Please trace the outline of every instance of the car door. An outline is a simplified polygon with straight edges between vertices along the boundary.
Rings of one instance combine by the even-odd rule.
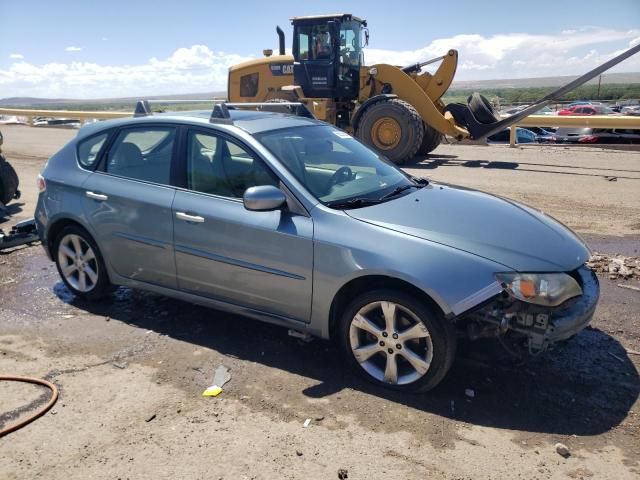
[[[185,133],[185,189],[178,189],[173,206],[174,222],[175,254],[179,288],[185,291],[274,314],[305,321],[310,319],[313,260],[313,222],[309,216],[293,213],[287,209],[264,212],[249,211],[243,207],[242,196],[247,187],[261,185],[279,185],[279,180],[260,158],[247,147],[227,137],[209,130],[192,129]]]
[[[84,182],[85,206],[84,210],[105,260],[119,276],[172,288],[176,288],[176,277],[173,247],[173,217],[171,209],[176,190],[171,184],[171,169],[176,143],[176,127],[163,125],[150,125],[141,127],[120,129],[103,156],[100,167]]]

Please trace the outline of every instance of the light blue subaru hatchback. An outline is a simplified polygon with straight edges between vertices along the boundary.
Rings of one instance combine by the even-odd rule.
[[[525,205],[479,192],[411,177],[342,130],[314,119],[301,104],[260,105],[215,103],[214,110],[151,115],[146,103],[140,103],[135,117],[90,124],[47,162],[39,178],[40,193],[35,216],[41,242],[70,292],[90,300],[102,298],[118,285],[147,290],[274,323],[311,335],[334,339],[344,351],[346,363],[374,382],[399,390],[430,390],[443,379],[454,359],[458,337],[507,337],[524,352],[538,352],[581,331],[591,320],[599,297],[598,278],[584,265],[590,253],[582,241],[562,224]]]

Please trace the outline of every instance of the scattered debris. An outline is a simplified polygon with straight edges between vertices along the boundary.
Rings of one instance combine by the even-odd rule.
[[[124,363],[113,362],[112,365],[117,368],[120,369],[124,369],[128,366],[126,365],[128,364]]]
[[[215,371],[212,385],[203,392],[202,396],[217,396],[223,391],[222,387],[231,379],[231,375],[229,371],[229,368],[221,364]]]
[[[610,279],[623,279],[640,278],[640,257],[635,257],[619,255],[612,256],[605,254],[596,252],[587,263],[588,266],[598,273],[608,273]]]
[[[66,315],[62,315],[62,318],[66,319],[70,319],[75,317],[75,315],[71,314],[64,314]]]
[[[302,456],[303,454],[304,453],[300,450],[296,450],[296,455],[298,456]]]
[[[623,364],[626,362],[620,357],[611,352],[608,352],[608,354]]]
[[[326,418],[324,417],[326,416],[320,415],[317,416],[313,419],[318,422],[322,421]]]
[[[470,398],[474,398],[475,396],[475,391],[472,389],[465,389],[465,395]]]
[[[606,176],[604,177],[607,181],[612,182],[614,182],[618,180],[618,177],[614,176]]]
[[[571,454],[569,448],[564,444],[560,443],[556,443],[555,448],[556,452],[560,455],[565,458],[568,458]]]
[[[288,331],[288,335],[292,337],[297,338],[307,343],[311,342],[314,338],[309,334],[305,332],[301,332],[296,330],[290,329]]]
[[[626,349],[626,353],[632,355],[640,355],[640,351],[638,351]]]
[[[156,418],[156,414],[153,414],[153,415],[146,419],[147,424],[148,423],[155,419]]]
[[[616,285],[621,288],[623,288],[640,292],[640,287],[638,287],[633,285],[621,284]]]
[[[307,418],[303,424],[303,428],[305,428],[309,427],[310,423],[311,423],[311,419],[309,418]]]
[[[341,468],[342,469],[338,469],[337,473],[338,475],[338,479],[343,480],[347,479],[348,477],[348,470]]]

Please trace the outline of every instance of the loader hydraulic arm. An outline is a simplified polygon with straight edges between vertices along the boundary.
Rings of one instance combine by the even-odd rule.
[[[413,73],[407,74],[400,68],[387,64],[376,64],[368,69],[375,85],[371,90],[377,93],[391,93],[413,106],[418,112],[424,123],[441,133],[462,139],[469,136],[468,131],[456,124],[452,117],[446,118],[442,110],[443,106],[439,100],[452,81],[457,63],[457,52],[451,51],[455,53],[446,56],[440,67],[433,76],[427,74],[417,75]]]

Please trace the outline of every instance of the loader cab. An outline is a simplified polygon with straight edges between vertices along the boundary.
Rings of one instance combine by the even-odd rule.
[[[300,86],[306,98],[327,98],[349,100],[357,98],[359,90],[359,76],[360,68],[363,64],[363,35],[366,35],[366,21],[349,14],[305,17],[295,17],[291,19],[294,30],[293,48],[294,64],[294,83]]]

